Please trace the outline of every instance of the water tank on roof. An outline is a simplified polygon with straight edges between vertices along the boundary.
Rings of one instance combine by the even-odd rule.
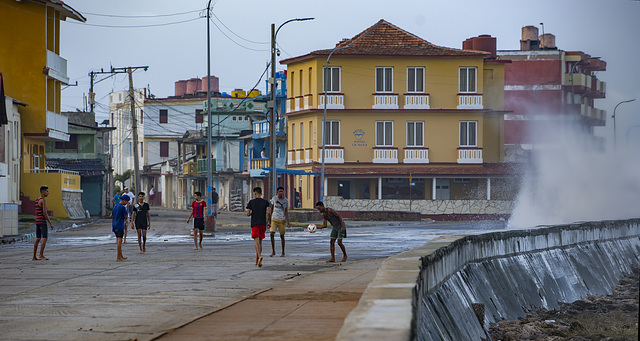
[[[488,52],[491,54],[491,58],[496,58],[496,38],[489,35],[480,35],[480,36],[467,39],[463,43],[463,49],[468,50],[472,50]]]
[[[540,47],[544,49],[554,49],[556,48],[556,44],[555,39],[556,39],[555,35],[548,33],[542,35],[541,34],[539,38],[540,42]]]
[[[246,96],[246,91],[245,91],[241,89],[235,89],[231,94],[232,97],[241,98],[245,98]]]
[[[197,78],[192,78],[187,81],[187,86],[186,93],[191,95],[196,93],[201,90],[201,83],[202,83],[201,79]]]
[[[538,28],[535,26],[526,26],[522,28],[522,39],[523,41],[528,40],[537,40],[538,38]]]
[[[219,78],[215,76],[211,76],[209,84],[210,90],[211,91],[215,92],[219,92]],[[206,92],[207,90],[207,77],[203,77],[202,80],[202,91]]]
[[[175,96],[182,96],[186,93],[187,85],[187,81],[185,80],[180,80],[175,82]]]

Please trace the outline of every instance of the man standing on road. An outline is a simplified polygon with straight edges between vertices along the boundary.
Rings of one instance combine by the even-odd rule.
[[[262,248],[262,241],[265,237],[267,219],[267,215],[269,212],[269,202],[262,198],[262,189],[258,187],[253,188],[254,198],[247,205],[247,216],[251,216],[251,237],[253,238],[256,251],[255,265],[262,267],[263,256],[261,256]]]
[[[133,215],[131,219],[135,225],[135,228],[137,232],[140,251],[139,253],[143,253],[146,252],[146,239],[147,229],[150,228],[150,215],[149,213],[150,209],[149,204],[144,202],[145,194],[143,191],[138,194],[138,202],[133,205]],[[140,241],[142,236],[142,242]]]
[[[135,195],[131,192],[130,192],[128,187],[125,187],[122,196],[128,196],[127,205],[126,203],[127,212],[129,219],[132,215],[133,211],[133,205],[135,197]],[[126,243],[127,234],[127,230],[125,227],[124,234],[123,243]],[[129,220],[129,224],[133,224],[133,222]]]
[[[126,261],[127,257],[124,257],[122,253],[122,243],[124,234],[126,230],[126,226],[125,223],[128,217],[127,212],[125,205],[127,205],[129,200],[129,196],[124,195],[120,198],[120,202],[116,204],[110,216],[112,219],[112,229],[117,239],[117,261]]]
[[[330,260],[327,260],[327,263],[331,263],[335,262],[335,245],[336,239],[342,251],[343,255],[341,262],[345,262],[347,259],[347,255],[346,250],[342,242],[342,239],[347,237],[346,227],[342,218],[336,211],[330,208],[325,208],[323,201],[318,201],[315,205],[316,209],[323,215],[323,224],[317,227],[317,229],[323,229],[327,227],[327,222],[329,222],[332,226],[330,245],[330,250],[331,256]]]
[[[271,257],[275,256],[275,245],[274,236],[277,229],[279,231],[282,247],[282,252],[281,257],[285,257],[285,223],[290,229],[290,224],[288,216],[288,207],[289,203],[287,198],[284,195],[284,187],[277,187],[277,195],[272,197],[271,201],[270,212],[272,212],[270,219],[267,222],[267,226],[270,227],[270,236],[272,251]]]
[[[198,245],[200,250],[202,247],[203,233],[205,225],[204,222],[206,203],[205,201],[201,199],[201,192],[198,191],[194,193],[195,201],[192,202],[192,211],[187,221],[188,224],[193,216],[194,220],[194,230],[193,228],[195,246],[194,250],[198,250]],[[198,233],[200,234],[199,245],[197,239]]]
[[[49,260],[44,255],[44,251],[47,241],[48,237],[47,222],[48,222],[52,231],[54,227],[50,220],[48,216],[46,201],[46,198],[49,194],[49,189],[46,185],[40,187],[40,192],[41,196],[37,199],[35,203],[36,213],[36,239],[34,245],[34,249],[33,256],[32,260]],[[41,241],[40,255],[36,257],[38,245]]]

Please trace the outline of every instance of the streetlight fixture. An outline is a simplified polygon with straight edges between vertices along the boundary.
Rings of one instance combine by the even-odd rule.
[[[297,18],[288,20],[283,23],[275,30],[275,24],[271,24],[271,77],[269,81],[271,84],[271,91],[270,130],[270,141],[271,145],[270,162],[272,170],[272,189],[271,196],[275,195],[277,186],[276,155],[276,99],[276,81],[275,77],[276,73],[276,68],[275,63],[277,50],[276,47],[276,38],[279,31],[285,24],[295,21],[305,21],[312,20],[315,18]]]
[[[619,102],[614,108],[614,111],[612,116],[613,120],[614,134],[614,149],[617,149],[617,145],[616,128],[616,119],[615,121],[616,115],[616,111],[618,106],[624,103],[627,103],[635,101],[637,99],[630,99],[632,100],[627,100]]]

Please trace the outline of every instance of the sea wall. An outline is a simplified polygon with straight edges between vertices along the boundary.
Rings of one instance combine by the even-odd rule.
[[[469,236],[447,236],[435,239],[420,247],[387,259],[363,295],[359,304],[348,317],[338,337],[339,341],[365,339],[376,340],[477,340],[488,339],[485,333],[489,323],[502,319],[512,320],[525,316],[527,310],[543,307],[549,309],[557,307],[559,302],[571,302],[587,296],[609,293],[624,273],[630,272],[631,267],[640,265],[640,219],[597,222],[534,228],[527,230],[516,230]],[[482,325],[473,310],[472,304],[483,304],[485,312]]]

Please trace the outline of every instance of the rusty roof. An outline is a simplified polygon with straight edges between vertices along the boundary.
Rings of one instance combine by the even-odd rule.
[[[352,38],[341,41],[332,49],[327,49],[317,50],[305,55],[282,60],[280,64],[288,64],[293,62],[310,58],[317,56],[327,56],[335,49],[334,55],[351,56],[399,56],[422,57],[487,57],[491,55],[488,52],[451,48],[439,46],[433,44],[382,19],[377,23],[358,34]]]

